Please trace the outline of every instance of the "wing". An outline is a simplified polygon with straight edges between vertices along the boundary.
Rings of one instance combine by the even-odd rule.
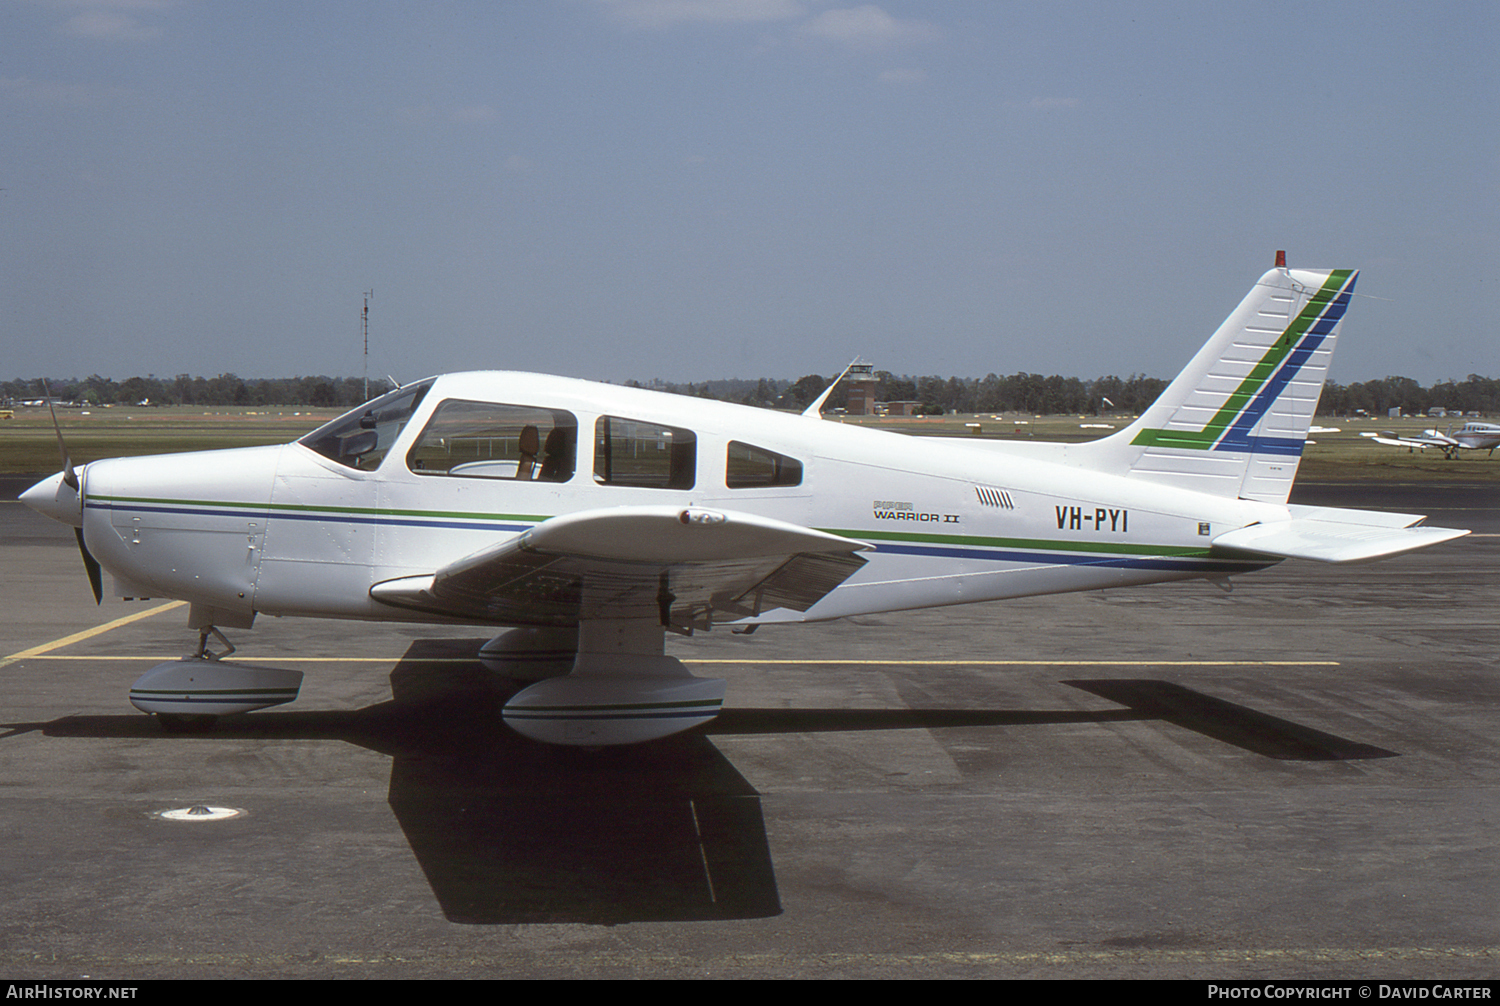
[[[1417,549],[1469,534],[1467,530],[1418,526],[1425,516],[1294,505],[1289,508],[1291,519],[1251,525],[1214,537],[1213,547],[1220,549],[1330,562],[1351,562],[1366,561]]]
[[[775,607],[805,611],[863,566],[866,560],[856,553],[873,549],[873,545],[790,523],[739,512],[663,506],[640,506],[590,510],[552,518],[516,537],[449,564],[428,575],[388,580],[371,587],[371,597],[388,605],[499,624],[573,625],[587,618],[651,618],[679,632],[721,621],[756,616]]]
[[[1393,434],[1385,434],[1363,433],[1359,435],[1377,443],[1389,446],[1413,448],[1424,450],[1429,447],[1441,448],[1448,446],[1445,442],[1432,439],[1415,437],[1399,437]]]

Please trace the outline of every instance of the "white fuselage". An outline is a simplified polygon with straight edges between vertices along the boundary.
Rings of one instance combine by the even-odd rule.
[[[248,625],[254,614],[424,621],[428,616],[371,599],[373,584],[429,573],[562,514],[617,506],[682,505],[761,515],[870,542],[867,565],[805,612],[777,609],[747,621],[802,620],[1227,574],[1265,567],[1275,559],[1209,554],[1211,535],[1257,522],[1286,519],[1286,507],[1165,487],[1153,482],[1009,454],[1002,447],[913,437],[758,409],[566,379],[514,373],[471,373],[437,378],[373,470],[364,470],[299,444],[93,462],[83,473],[85,543],[127,596],[164,596],[192,601],[217,625]],[[570,477],[561,480],[503,477],[415,469],[411,453],[439,406],[448,400],[522,405],[576,420],[578,449]],[[601,415],[692,431],[696,461],[691,487],[605,484],[595,462]],[[801,463],[797,483],[730,488],[726,476],[731,441]]]
[[[1470,422],[1449,433],[1451,437],[1465,448],[1476,449],[1492,449],[1500,445],[1500,425],[1478,422]]]

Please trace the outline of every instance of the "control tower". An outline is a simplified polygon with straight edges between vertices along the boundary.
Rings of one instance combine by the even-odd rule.
[[[846,415],[875,415],[875,395],[878,382],[873,373],[873,363],[856,363],[851,365],[845,378],[847,385],[847,396]]]

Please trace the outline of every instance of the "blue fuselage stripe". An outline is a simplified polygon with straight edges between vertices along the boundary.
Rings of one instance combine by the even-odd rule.
[[[879,553],[1026,563],[1034,565],[1070,565],[1182,571],[1223,572],[1244,572],[1264,568],[1275,563],[1229,561],[1191,557],[1102,556],[1097,554],[1041,552],[969,548],[949,546],[904,545],[881,542],[878,548]]]

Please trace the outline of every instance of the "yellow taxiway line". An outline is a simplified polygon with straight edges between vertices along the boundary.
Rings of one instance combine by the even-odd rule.
[[[171,601],[147,610],[136,612],[97,626],[0,658],[0,668],[24,659],[40,657],[48,652],[107,632],[119,627],[183,606],[187,602],[179,601]]]

